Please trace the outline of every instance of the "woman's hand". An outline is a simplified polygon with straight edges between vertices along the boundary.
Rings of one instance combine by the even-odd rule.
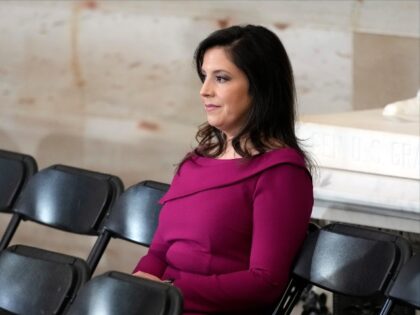
[[[155,281],[162,282],[159,278],[154,275],[144,272],[140,271],[139,271],[138,271],[132,275],[139,277],[144,278]]]

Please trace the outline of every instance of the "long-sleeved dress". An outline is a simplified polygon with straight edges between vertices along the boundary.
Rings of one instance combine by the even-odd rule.
[[[170,189],[160,201],[163,205],[160,215],[158,227],[149,251],[139,262],[134,271],[143,271],[157,276],[162,279],[172,279],[184,296],[184,315],[213,314],[255,314],[262,315],[281,295],[288,281],[291,265],[304,239],[313,204],[313,190],[311,177],[305,166],[304,158],[295,150],[290,148],[283,148],[270,151],[249,160],[243,159],[222,160],[211,158],[195,156],[185,162],[174,177]]]

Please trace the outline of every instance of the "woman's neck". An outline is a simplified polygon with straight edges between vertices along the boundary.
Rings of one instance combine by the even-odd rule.
[[[225,151],[220,155],[216,158],[221,159],[231,159],[242,158],[242,156],[237,153],[233,147],[232,142],[232,138],[227,138],[226,140],[227,142]],[[241,146],[242,148],[246,147],[247,150],[253,155],[258,153],[253,147],[250,141],[242,140],[241,141]]]
[[[225,151],[216,158],[221,159],[233,159],[242,158],[242,156],[237,153],[233,147],[232,142],[232,138],[227,138],[226,140],[227,142]],[[251,142],[252,141],[241,140],[241,145],[242,149],[248,150],[251,154],[251,155],[255,155],[259,153],[254,147]],[[267,146],[269,151],[286,146],[279,142],[278,140],[272,139]]]
[[[230,159],[241,158],[241,156],[234,150],[233,146],[229,145],[226,149],[222,154],[217,157],[219,159]]]

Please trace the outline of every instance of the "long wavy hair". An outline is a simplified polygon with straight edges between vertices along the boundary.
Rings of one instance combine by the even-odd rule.
[[[253,154],[250,149],[256,150],[258,156],[272,149],[279,143],[283,146],[296,149],[305,159],[308,169],[311,170],[313,164],[308,156],[301,148],[295,132],[296,100],[296,94],[292,67],[285,49],[279,38],[271,31],[261,26],[247,25],[245,26],[235,26],[215,31],[198,44],[194,57],[196,70],[200,80],[204,81],[202,70],[204,56],[207,50],[214,47],[222,47],[235,65],[245,74],[249,82],[249,94],[251,98],[251,107],[247,116],[246,122],[240,131],[232,140],[232,145],[237,154],[245,158],[252,158]],[[200,126],[196,136],[198,146],[184,158],[180,165],[192,155],[211,157],[217,157],[225,151],[227,144],[227,139],[223,132],[205,122]],[[247,145],[250,140],[251,147]]]

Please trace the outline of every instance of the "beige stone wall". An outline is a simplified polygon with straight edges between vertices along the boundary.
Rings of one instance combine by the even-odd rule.
[[[348,111],[354,108],[374,108],[396,99],[413,96],[418,87],[419,47],[419,1],[411,1],[155,1],[0,1],[0,148],[28,153],[36,158],[41,168],[57,162],[114,174],[122,177],[126,187],[146,178],[169,182],[173,173],[173,167],[193,145],[196,128],[206,118],[198,97],[199,83],[192,65],[193,52],[198,42],[213,30],[238,23],[262,24],[278,34],[289,53],[295,71],[300,113],[319,113]],[[31,242],[54,249],[61,248],[82,256],[92,244],[77,237],[69,243],[69,235],[51,237],[44,228],[25,223],[15,242]],[[101,268],[106,269],[113,264],[123,270],[129,271],[139,255],[138,247],[116,242],[112,244]],[[5,226],[9,216],[0,214],[0,234]]]
[[[353,109],[362,109],[378,107],[383,107],[387,104],[400,100],[414,97],[420,86],[420,46],[418,38],[365,33],[360,33],[356,32],[353,36],[353,47],[354,51],[353,66],[354,71],[353,80]]]

